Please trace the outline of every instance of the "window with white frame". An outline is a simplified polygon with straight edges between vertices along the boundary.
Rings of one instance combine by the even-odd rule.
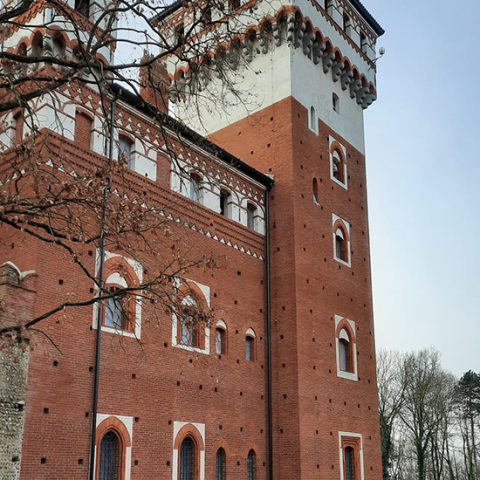
[[[202,199],[201,196],[201,190],[202,178],[199,174],[195,172],[191,172],[189,178],[188,193],[188,197],[193,201],[200,203]]]
[[[336,350],[337,372],[337,376],[350,380],[357,381],[358,379],[357,363],[356,332],[356,325],[354,321],[335,315],[335,334]]]
[[[334,259],[343,264],[349,267],[351,266],[351,253],[350,230],[350,226],[348,222],[333,214],[332,216],[333,240]]]
[[[339,432],[340,452],[341,480],[364,480],[364,469],[363,448],[362,435],[360,434],[348,432]]]
[[[248,204],[247,202],[247,226],[249,229],[256,230],[256,224],[257,208],[254,204],[249,202]]]

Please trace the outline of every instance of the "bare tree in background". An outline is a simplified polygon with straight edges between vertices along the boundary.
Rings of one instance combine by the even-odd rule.
[[[87,306],[112,297],[127,298],[133,296],[158,305],[160,311],[175,309],[174,278],[181,278],[191,268],[216,268],[217,261],[185,245],[179,231],[167,217],[173,206],[168,199],[154,200],[143,183],[134,180],[128,170],[128,160],[113,153],[122,148],[111,133],[120,126],[113,105],[121,92],[133,99],[132,103],[153,121],[161,144],[170,161],[182,168],[177,159],[183,140],[181,125],[166,116],[167,104],[188,98],[194,106],[209,102],[217,108],[227,108],[223,97],[214,98],[209,90],[210,79],[214,77],[239,101],[243,98],[240,83],[235,81],[235,71],[248,57],[246,27],[257,20],[254,9],[247,9],[237,16],[231,4],[214,0],[188,3],[184,23],[160,29],[158,23],[171,8],[162,2],[114,0],[106,2],[101,9],[86,0],[69,4],[62,1],[11,0],[4,3],[0,13],[0,132],[10,130],[1,145],[0,230],[4,239],[14,231],[53,247],[69,258],[73,268],[79,269],[100,290],[87,298],[80,298],[73,292],[62,302],[48,307],[41,315],[19,324],[14,321],[15,316],[3,313],[0,334],[38,328],[40,322],[55,314],[67,315],[68,309]],[[100,131],[104,138],[103,159],[87,166],[76,160],[74,151],[62,139],[61,106],[71,89],[77,89],[80,97],[87,91],[99,93],[102,116]],[[145,275],[142,282],[112,291],[103,290],[91,253],[102,241],[107,250],[120,251],[144,265]],[[57,135],[47,131],[39,112],[39,105],[54,105]],[[183,73],[172,83],[166,68],[167,63],[174,69],[181,67]],[[10,38],[22,31],[20,42],[11,43]],[[159,238],[165,248],[160,256],[158,245]],[[135,141],[145,142],[143,136],[137,133]],[[20,128],[28,133],[17,139]],[[39,22],[38,11],[46,12]]]

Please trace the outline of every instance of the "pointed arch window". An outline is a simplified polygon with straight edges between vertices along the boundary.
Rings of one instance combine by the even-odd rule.
[[[191,436],[187,436],[183,441],[181,445],[180,452],[180,480],[197,480],[196,469],[196,446],[194,441]]]
[[[115,431],[110,430],[103,436],[100,447],[100,457],[99,476],[99,480],[121,480],[121,442]]]
[[[225,451],[222,447],[217,450],[216,459],[216,480],[225,480],[227,479],[226,470],[226,455]]]
[[[202,177],[197,173],[193,172],[191,173],[190,174],[188,196],[191,200],[197,202],[201,202],[201,187]]]
[[[230,192],[225,189],[221,189],[220,194],[220,213],[221,215],[226,217],[231,218],[232,214],[231,211],[231,207],[232,197]]]
[[[247,207],[247,226],[249,229],[256,230],[256,225],[257,207],[253,204],[248,202]]]
[[[345,372],[353,373],[352,348],[352,343],[349,334],[345,328],[340,331],[339,337],[339,367],[340,371]]]
[[[334,178],[339,182],[343,184],[345,183],[345,165],[342,156],[336,148],[332,154],[332,173]]]
[[[336,258],[341,260],[348,263],[347,245],[347,241],[345,233],[342,227],[337,227],[335,234],[335,254]]]
[[[247,458],[247,479],[250,480],[256,480],[256,454],[254,450],[253,449],[249,451]]]
[[[217,355],[225,355],[227,352],[227,333],[226,324],[222,321],[218,321],[216,327],[215,346],[215,350]]]

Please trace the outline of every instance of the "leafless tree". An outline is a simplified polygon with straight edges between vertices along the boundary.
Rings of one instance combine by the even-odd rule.
[[[12,315],[3,315],[0,334],[34,328],[53,315],[66,315],[70,308],[88,306],[97,301],[133,296],[158,305],[160,311],[176,309],[173,284],[191,268],[216,268],[218,260],[206,256],[187,245],[180,230],[169,219],[169,212],[176,207],[166,197],[160,202],[154,200],[142,182],[133,180],[125,161],[112,153],[119,145],[112,132],[120,126],[114,107],[120,90],[131,96],[139,109],[152,119],[170,161],[177,162],[178,147],[183,141],[181,123],[172,121],[166,114],[167,104],[188,98],[194,106],[209,102],[217,108],[226,108],[223,97],[214,97],[209,89],[209,79],[215,77],[231,93],[230,97],[243,101],[240,82],[236,82],[235,70],[246,60],[246,27],[257,20],[255,9],[244,9],[239,16],[236,5],[215,0],[191,2],[184,6],[185,16],[181,23],[168,23],[159,29],[159,22],[170,10],[170,5],[162,2],[117,0],[106,1],[100,9],[86,0],[73,2],[53,0],[10,0],[3,3],[0,13],[0,134],[10,128],[1,145],[0,230],[5,241],[15,233],[52,247],[69,258],[73,269],[78,269],[97,288],[88,298],[80,297],[72,291],[62,302],[50,305],[43,313],[19,325]],[[104,139],[103,160],[87,165],[76,159],[63,138],[61,106],[72,87],[81,93],[98,92],[102,114],[100,131]],[[91,253],[99,248],[121,252],[144,265],[145,274],[141,282],[111,291],[104,289]],[[38,106],[46,103],[54,106],[56,135],[45,128]],[[22,129],[28,130],[19,141],[15,141],[16,130],[9,123],[18,112],[22,115]],[[181,68],[181,74],[172,80],[167,71],[167,63],[171,73]],[[144,143],[144,138],[136,132],[137,140]],[[46,12],[39,21],[38,12]],[[162,243],[162,255],[157,246]]]

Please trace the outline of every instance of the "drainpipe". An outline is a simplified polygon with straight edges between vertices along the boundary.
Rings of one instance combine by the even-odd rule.
[[[89,468],[88,480],[95,480],[95,469],[96,435],[98,404],[100,374],[102,321],[103,317],[103,302],[99,299],[103,295],[104,285],[105,242],[106,238],[105,231],[108,220],[108,199],[112,184],[112,173],[111,164],[113,160],[114,130],[115,104],[116,99],[112,97],[110,113],[108,161],[110,165],[109,176],[103,191],[103,205],[101,231],[99,242],[99,263],[98,282],[99,286],[97,304],[97,316],[96,320],[97,328],[96,334],[95,353],[94,384],[92,400],[91,434],[90,439]]]
[[[269,200],[269,196],[271,189],[271,185],[265,193],[265,222],[266,228],[265,245],[266,279],[266,341],[267,373],[267,419],[268,441],[268,479],[273,480],[273,419],[272,411],[273,407],[272,392],[272,359],[271,320],[271,296],[270,273],[270,223]]]

